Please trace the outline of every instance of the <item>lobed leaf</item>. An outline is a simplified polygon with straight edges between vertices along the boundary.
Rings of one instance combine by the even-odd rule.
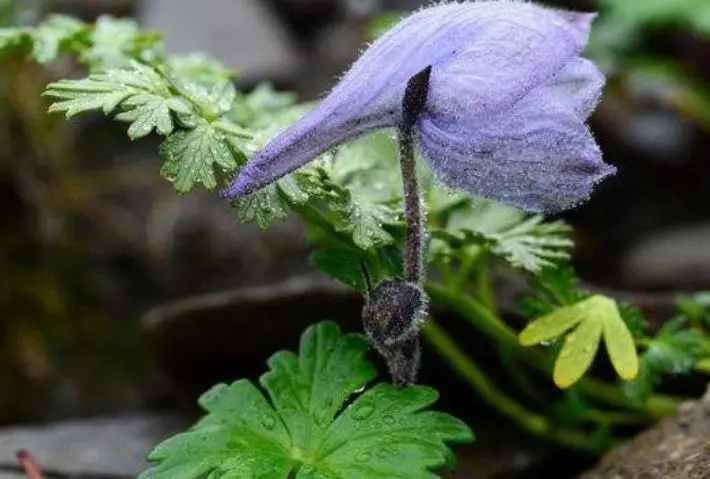
[[[638,356],[631,332],[622,318],[616,302],[604,296],[595,295],[571,305],[558,308],[531,323],[520,333],[519,340],[521,344],[528,346],[553,340],[574,328],[565,338],[560,352],[557,357],[553,377],[556,385],[562,388],[567,388],[576,382],[590,367],[598,349],[598,345],[602,337],[613,366],[622,379],[631,380],[637,376],[639,369]]]
[[[240,139],[228,136],[211,124],[203,124],[193,129],[180,131],[171,134],[161,145],[160,152],[165,161],[161,170],[161,174],[172,183],[179,192],[187,192],[199,183],[208,189],[214,189],[217,185],[215,169],[226,172],[234,171],[238,165],[237,159],[240,158],[240,153],[233,145]]]
[[[429,388],[418,386],[400,389],[384,383],[359,394],[375,376],[375,369],[364,359],[368,349],[367,339],[358,334],[343,334],[335,323],[326,322],[310,327],[302,336],[299,353],[279,352],[268,361],[270,370],[259,379],[269,399],[247,379],[215,387],[199,400],[207,415],[190,430],[167,440],[156,448],[149,457],[156,464],[141,475],[139,479],[185,479],[258,477],[262,479],[305,478],[434,478],[432,470],[453,461],[447,442],[467,442],[473,439],[471,432],[463,423],[448,415],[425,410],[437,400],[437,393]],[[343,409],[351,396],[357,397]]]

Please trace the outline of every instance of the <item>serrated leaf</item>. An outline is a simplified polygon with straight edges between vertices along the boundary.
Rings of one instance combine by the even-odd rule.
[[[133,62],[129,67],[92,74],[87,78],[79,80],[61,80],[48,86],[45,94],[57,100],[50,107],[49,112],[64,112],[68,117],[99,108],[108,115],[120,107],[121,111],[116,115],[116,119],[130,123],[128,134],[131,139],[143,138],[154,130],[161,135],[167,135],[175,129],[173,115],[190,115],[192,111],[191,106],[182,98],[174,96],[164,79],[153,68]]]
[[[174,186],[179,192],[187,192],[197,184],[201,183],[208,189],[214,189],[217,185],[215,167],[224,172],[231,172],[237,168],[239,155],[235,150],[225,134],[215,129],[212,125],[203,124],[193,129],[175,132],[166,138],[160,148],[161,155],[165,160],[161,172]]]
[[[160,39],[158,34],[140,30],[137,23],[131,19],[117,18],[107,15],[102,15],[97,19],[89,36],[90,46],[81,53],[80,59],[87,64],[94,70],[112,69],[125,66],[130,63],[131,59],[145,59],[148,54],[156,55],[155,50]]]
[[[521,210],[482,199],[473,199],[467,207],[457,209],[451,214],[446,227],[446,231],[461,239],[464,244],[479,245],[484,247],[513,266],[538,274],[543,268],[552,266],[556,262],[568,258],[573,243],[567,236],[571,228],[561,221],[545,222],[543,217],[539,215],[527,217]]]
[[[614,368],[620,377],[625,380],[632,380],[638,375],[639,369],[639,361],[636,347],[631,332],[621,317],[616,304],[613,300],[608,300],[609,304],[608,307],[609,313],[602,316],[603,320],[604,340],[608,354]]]
[[[310,258],[311,265],[337,280],[353,288],[361,293],[365,293],[367,289],[367,284],[363,274],[363,259],[355,252],[351,250],[342,248],[331,248],[314,252]]]
[[[420,479],[436,477],[429,471],[450,462],[451,454],[446,442],[466,442],[473,439],[470,430],[459,421],[447,415],[424,410],[436,400],[438,394],[429,388],[418,386],[401,389],[388,385],[379,385],[359,396],[340,413],[344,403],[364,387],[375,375],[374,368],[364,359],[369,346],[364,337],[354,334],[342,334],[336,324],[327,322],[310,327],[303,335],[298,355],[288,352],[276,353],[269,361],[270,371],[261,377],[260,382],[268,394],[270,402],[250,381],[240,380],[230,386],[220,385],[203,396],[199,403],[209,413],[189,431],[169,439],[155,449],[149,458],[158,464],[141,475],[139,479],[182,479],[258,477],[262,479],[348,477]]]
[[[115,119],[130,123],[127,133],[131,140],[139,139],[148,135],[154,130],[159,134],[164,136],[170,134],[174,128],[172,113],[187,115],[191,113],[190,105],[180,98],[169,98],[148,94],[138,94],[130,97],[121,103],[122,108],[127,108],[128,110],[117,114]]]
[[[214,121],[232,109],[236,100],[237,94],[233,81],[227,79],[223,79],[211,85],[189,81],[189,78],[178,75],[168,68],[162,68],[161,73],[169,84],[171,88],[178,92],[182,97],[189,99],[192,104],[196,105],[202,117],[209,121]]]
[[[394,223],[396,219],[393,211],[386,207],[376,204],[360,203],[356,201],[351,201],[349,205],[338,212],[345,219],[340,223],[335,226],[339,231],[345,232],[351,235],[355,244],[362,249],[366,250],[385,245],[390,244],[393,240],[392,236],[383,228],[384,225]]]
[[[32,35],[32,56],[37,62],[45,64],[55,60],[59,53],[61,45],[69,41],[80,33],[86,28],[85,24],[74,18],[63,15],[51,15],[35,29]]]
[[[248,196],[234,201],[233,205],[240,220],[245,223],[255,223],[262,229],[266,229],[275,223],[286,218],[289,212],[289,201],[296,204],[303,204],[308,200],[308,196],[299,186],[293,176],[286,176],[277,182],[267,186]]]
[[[271,184],[248,196],[239,199],[234,202],[235,209],[241,221],[245,223],[255,223],[262,229],[266,229],[274,223],[282,220],[288,216],[288,208],[280,195],[279,189],[276,184]]]
[[[553,379],[556,385],[561,388],[569,387],[579,380],[590,367],[598,349],[602,333],[602,322],[591,316],[587,316],[575,330],[566,336],[561,350],[555,363],[553,375]]]
[[[226,81],[232,81],[237,77],[237,73],[227,68],[217,61],[201,53],[193,53],[182,56],[172,56],[168,58],[168,64],[170,68],[177,76],[191,80],[193,82],[201,84],[207,87],[211,87],[218,83]]]

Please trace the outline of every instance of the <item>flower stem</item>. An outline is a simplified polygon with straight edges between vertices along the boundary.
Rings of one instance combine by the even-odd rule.
[[[423,280],[423,242],[424,226],[422,220],[422,206],[417,175],[414,148],[415,139],[414,134],[416,124],[420,114],[425,105],[431,71],[431,67],[427,67],[410,79],[406,87],[402,104],[402,117],[398,128],[399,140],[399,156],[404,192],[403,197],[406,222],[406,232],[404,262],[404,280],[420,285]]]

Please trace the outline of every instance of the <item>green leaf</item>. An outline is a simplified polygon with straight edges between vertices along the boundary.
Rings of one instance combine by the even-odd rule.
[[[289,202],[293,204],[304,204],[310,197],[300,188],[293,175],[289,175],[274,183],[246,197],[234,201],[233,205],[240,220],[246,223],[255,223],[262,229],[266,229],[276,222],[286,218],[290,210]]]
[[[622,318],[615,302],[605,297],[608,302],[608,314],[602,315],[605,345],[610,359],[615,370],[622,379],[627,381],[633,379],[638,375],[639,369],[639,361],[636,347],[631,332]]]
[[[35,29],[32,35],[33,39],[32,57],[38,62],[45,64],[50,62],[56,59],[60,52],[61,47],[75,38],[86,29],[85,24],[71,17],[62,15],[51,15]]]
[[[579,324],[584,318],[583,311],[579,311],[579,308],[572,309],[568,308],[559,308],[551,313],[535,320],[527,325],[527,327],[519,334],[519,341],[522,346],[530,346],[550,341],[557,338]]]
[[[572,305],[591,296],[579,288],[579,279],[573,269],[567,262],[546,267],[531,278],[530,285],[533,293],[522,301],[522,308],[525,315],[531,318],[536,318],[555,311],[558,307]]]
[[[168,57],[168,64],[171,70],[179,77],[184,78],[207,87],[212,87],[216,84],[226,81],[232,81],[237,77],[237,73],[227,68],[217,61],[201,53],[195,53],[182,56]]]
[[[377,132],[347,143],[339,147],[330,161],[325,162],[324,168],[333,182],[347,188],[350,192],[355,203],[361,204],[366,203],[401,208],[402,182],[396,143],[394,133],[388,130]]]
[[[602,332],[603,323],[592,316],[584,317],[578,328],[566,336],[561,350],[555,363],[553,378],[556,385],[561,388],[569,387],[579,380],[590,367],[597,352]]]
[[[710,357],[710,352],[708,344],[701,333],[697,330],[688,328],[684,317],[680,317],[667,322],[650,343],[641,357],[640,371],[636,379],[626,384],[624,390],[627,396],[640,403],[645,402],[653,393],[655,389],[662,381],[663,376],[676,376],[690,373],[698,362],[704,358]]]
[[[536,273],[560,260],[567,259],[573,243],[567,236],[571,228],[561,221],[545,222],[541,215],[527,217],[521,210],[482,199],[474,199],[468,208],[457,208],[451,215],[446,226],[446,231],[461,239],[464,245],[479,245],[485,247],[494,254],[507,262],[512,266]]]
[[[363,273],[364,261],[362,257],[354,251],[343,248],[331,248],[314,252],[310,257],[310,261],[313,266],[337,280],[353,288],[361,293],[367,292],[367,284]]]
[[[335,323],[325,322],[309,328],[303,335],[298,355],[288,352],[276,353],[269,361],[270,370],[259,379],[268,394],[268,401],[259,389],[246,380],[215,387],[201,398],[200,403],[208,414],[190,430],[165,441],[151,453],[150,458],[156,465],[141,475],[140,479],[184,479],[257,477],[261,479],[282,479],[286,477],[301,479],[332,478],[433,478],[431,470],[450,463],[452,458],[446,442],[470,442],[473,434],[463,423],[445,414],[424,410],[436,401],[437,393],[429,388],[417,386],[400,389],[383,383],[359,394],[375,374],[374,367],[364,359],[369,346],[363,336],[354,334],[342,334]],[[346,402],[353,397],[352,401],[343,409]]]
[[[701,325],[707,328],[710,328],[710,291],[696,293],[690,296],[682,296],[677,299],[676,304],[678,311],[685,317],[689,319],[692,324]]]
[[[23,52],[29,50],[32,46],[32,37],[26,28],[2,28],[0,31],[0,55],[4,55],[16,51],[21,51]]]
[[[96,21],[89,35],[89,47],[82,51],[80,55],[80,60],[90,66],[92,70],[109,69],[125,66],[130,63],[131,59],[154,60],[158,53],[158,44],[161,39],[159,34],[140,30],[137,23],[131,19],[118,19],[108,15],[102,15]]]
[[[193,129],[176,132],[167,137],[160,147],[160,152],[165,161],[161,172],[174,186],[179,192],[186,192],[193,188],[196,184],[200,183],[208,189],[214,189],[217,185],[215,167],[224,172],[233,172],[242,160],[240,152],[233,146],[240,139],[231,137],[211,124],[202,124]]]
[[[555,339],[576,326],[575,330],[568,334],[565,339],[555,365],[554,380],[559,387],[565,388],[571,386],[587,371],[597,351],[599,341],[603,335],[605,344],[613,366],[622,379],[629,380],[637,376],[639,367],[637,352],[631,333],[621,317],[617,304],[614,300],[600,295],[595,295],[569,306],[563,306],[530,323],[519,336],[520,343],[527,346],[547,342]]]
[[[679,375],[690,372],[698,360],[708,355],[708,345],[700,332],[695,330],[686,328],[684,320],[676,319],[665,324],[653,340],[644,353],[644,359],[652,370],[661,374]]]
[[[285,219],[288,214],[288,206],[283,200],[276,184],[272,184],[244,198],[238,200],[234,202],[236,211],[242,222],[249,223],[255,223],[262,229],[266,229],[276,222]]]
[[[120,106],[121,111],[116,115],[117,120],[130,122],[128,133],[131,140],[144,137],[154,130],[161,135],[168,135],[175,128],[173,115],[188,115],[192,113],[191,106],[183,99],[173,95],[163,77],[152,68],[134,62],[128,67],[92,74],[87,78],[79,80],[61,80],[48,86],[45,94],[57,100],[50,108],[49,112],[65,112],[68,118],[87,111],[101,109],[104,114],[110,114]]]
[[[148,135],[154,130],[159,134],[164,136],[170,134],[174,128],[172,113],[189,115],[191,111],[190,106],[179,98],[167,98],[149,94],[137,94],[128,98],[121,103],[121,107],[129,110],[119,113],[114,117],[118,120],[130,123],[127,133],[131,140],[139,139]]]
[[[359,203],[355,201],[350,201],[347,207],[337,210],[336,213],[341,216],[342,220],[336,227],[338,231],[345,232],[351,235],[355,244],[363,250],[367,250],[389,244],[393,241],[392,236],[382,227],[386,224],[390,224],[396,221],[394,212],[384,206],[373,204],[363,203]]]

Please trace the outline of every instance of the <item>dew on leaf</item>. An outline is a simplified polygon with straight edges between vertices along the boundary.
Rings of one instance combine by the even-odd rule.
[[[262,423],[263,427],[270,430],[274,428],[276,422],[272,414],[267,414],[262,417]]]
[[[372,457],[372,454],[368,451],[363,451],[359,453],[358,453],[355,459],[359,462],[367,462],[371,461]]]
[[[388,426],[390,426],[394,425],[396,421],[393,415],[385,415],[382,419],[383,423]]]
[[[351,415],[356,420],[366,420],[371,416],[374,411],[374,407],[370,402],[365,402],[361,404],[356,404],[353,409]]]

